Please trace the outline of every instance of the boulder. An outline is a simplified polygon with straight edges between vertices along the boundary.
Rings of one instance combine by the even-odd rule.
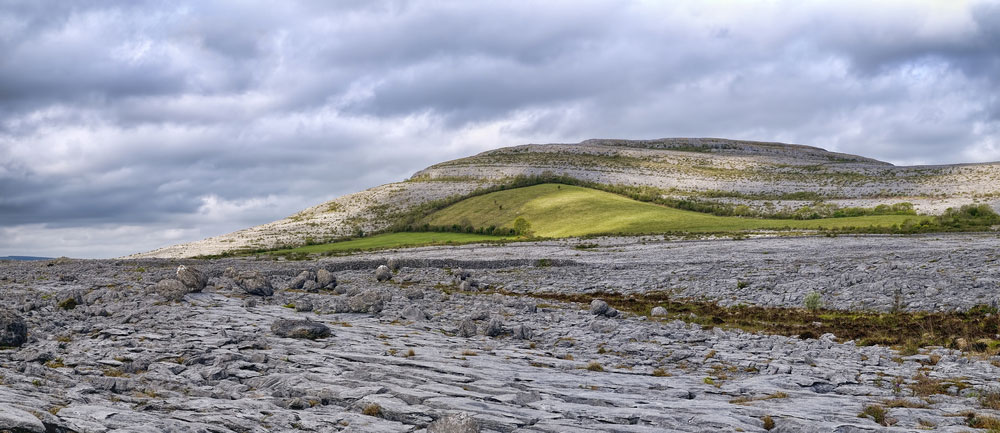
[[[375,276],[378,281],[386,281],[392,279],[392,272],[388,267],[384,265],[379,265],[375,272]]]
[[[175,279],[164,279],[152,286],[149,290],[152,292],[164,297],[169,301],[180,301],[187,294],[196,290],[185,285],[182,281]]]
[[[590,310],[591,314],[598,315],[603,315],[609,310],[610,306],[604,301],[599,299],[596,299],[591,302],[590,306]]]
[[[410,288],[405,291],[404,294],[405,297],[411,300],[423,299],[425,295],[422,289],[416,288]]]
[[[332,335],[330,328],[324,324],[307,320],[280,319],[273,322],[271,328],[272,332],[277,336],[289,338],[296,338],[315,339],[328,337]]]
[[[259,272],[255,271],[250,271],[248,272],[241,273],[234,278],[235,283],[247,294],[261,296],[273,296],[273,288],[269,280]]]
[[[309,312],[313,311],[313,305],[308,299],[302,299],[295,302],[295,311],[300,312]]]
[[[38,417],[29,412],[4,404],[0,404],[0,431],[5,432],[45,433],[47,430]]]
[[[505,331],[502,320],[499,318],[493,317],[488,323],[486,327],[484,332],[486,336],[493,337],[497,337],[503,334]]]
[[[199,292],[205,288],[208,282],[208,278],[204,273],[193,267],[183,265],[179,265],[176,271],[176,276],[178,280],[192,292]]]
[[[303,271],[290,282],[288,288],[298,290],[303,289],[307,282],[315,282],[317,279],[317,274],[309,270]]]
[[[18,347],[24,344],[27,340],[27,325],[21,317],[7,310],[0,310],[0,346],[13,347]]]
[[[459,324],[457,329],[456,334],[461,337],[467,338],[475,336],[477,333],[477,329],[476,325],[471,318],[464,318]]]
[[[657,306],[652,309],[650,314],[654,317],[666,317],[668,313],[666,309],[665,308],[661,306]]]
[[[426,429],[427,433],[480,433],[480,428],[476,420],[467,414],[461,413],[446,415],[428,425]]]
[[[374,290],[366,290],[356,295],[355,295],[348,299],[347,304],[348,312],[357,313],[367,313],[376,314],[382,311],[384,306],[384,302],[380,293]]]
[[[517,326],[514,330],[513,335],[515,339],[526,340],[531,340],[533,337],[533,333],[532,329],[522,324]]]
[[[334,274],[330,272],[325,269],[320,269],[316,271],[316,278],[317,284],[319,289],[331,289],[336,288],[337,284],[337,280]]]
[[[413,321],[418,321],[425,320],[430,317],[422,310],[418,306],[414,305],[410,305],[404,309],[401,314],[401,317]]]
[[[399,259],[395,258],[396,257],[392,257],[387,260],[387,266],[391,271],[395,272],[399,270],[400,266],[400,264]]]

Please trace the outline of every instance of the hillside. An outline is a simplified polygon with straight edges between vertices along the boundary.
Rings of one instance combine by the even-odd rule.
[[[441,199],[468,194],[478,188],[502,184],[514,176],[556,174],[606,185],[648,186],[659,189],[664,196],[743,206],[760,214],[793,209],[819,202],[844,207],[873,207],[877,205],[911,202],[919,213],[938,214],[950,207],[979,202],[1000,210],[1000,167],[999,163],[901,167],[860,156],[836,153],[810,146],[717,139],[680,138],[653,140],[589,140],[576,144],[532,144],[503,148],[430,166],[402,182],[379,186],[305,209],[282,220],[191,243],[166,247],[128,257],[185,257],[216,254],[237,250],[257,250],[319,242],[385,229],[399,216],[418,205]]]

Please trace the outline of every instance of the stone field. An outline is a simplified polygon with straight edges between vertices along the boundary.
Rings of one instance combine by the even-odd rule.
[[[724,305],[749,304],[801,308],[807,295],[816,291],[828,308],[868,310],[963,311],[977,305],[995,305],[1000,297],[1000,238],[995,233],[897,237],[774,238],[685,241],[656,238],[605,238],[487,246],[431,247],[301,261],[259,259],[181,260],[163,259],[0,262],[0,432],[214,432],[327,431],[528,432],[611,431],[623,432],[974,431],[998,418],[1000,359],[939,347],[926,347],[911,355],[883,346],[859,346],[830,334],[807,338],[767,335],[695,324],[661,316],[620,312],[598,300],[586,305],[532,297],[541,293],[638,294],[668,290],[680,299],[708,299]]]

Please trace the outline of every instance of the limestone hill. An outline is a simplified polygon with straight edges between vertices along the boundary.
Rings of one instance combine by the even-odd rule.
[[[597,184],[648,187],[661,197],[734,207],[747,214],[777,214],[819,204],[835,207],[872,207],[883,204],[912,203],[918,213],[939,214],[947,208],[981,202],[1000,210],[1000,163],[900,167],[872,159],[807,146],[707,138],[682,138],[653,140],[589,140],[576,144],[531,144],[498,149],[428,167],[405,181],[376,187],[314,206],[281,220],[200,241],[163,248],[129,257],[184,257],[219,254],[237,250],[258,250],[320,242],[386,229],[415,208],[435,201],[467,195],[480,188],[505,184],[517,176],[559,175]]]

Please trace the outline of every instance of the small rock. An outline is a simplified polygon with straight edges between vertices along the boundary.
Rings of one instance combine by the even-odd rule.
[[[462,320],[458,326],[457,335],[461,337],[467,338],[475,336],[477,332],[477,328],[475,323],[469,318],[467,318]]]
[[[23,319],[12,312],[5,310],[0,310],[0,346],[14,347],[18,347],[24,344],[27,340],[27,327]]]
[[[204,289],[208,282],[208,278],[204,273],[193,267],[189,267],[184,265],[179,265],[176,271],[176,276],[179,281],[193,292],[199,292]]]
[[[375,276],[378,282],[390,280],[392,276],[392,272],[388,267],[384,265],[380,265],[375,272]]]
[[[416,305],[410,305],[403,310],[400,317],[413,321],[419,321],[427,319],[428,315]]]
[[[425,295],[421,289],[414,288],[405,290],[405,297],[411,300],[423,299]]]
[[[160,281],[151,287],[150,291],[160,295],[170,301],[180,301],[185,295],[194,290],[194,289],[188,287],[180,281],[176,279],[165,279]]]
[[[650,314],[654,317],[663,317],[667,316],[668,312],[665,308],[661,306],[657,306],[652,309]]]
[[[604,317],[605,316],[609,318],[613,318],[619,316],[620,312],[614,308],[613,307],[609,307],[604,313]]]
[[[316,273],[316,279],[319,289],[334,289],[337,285],[337,280],[334,274],[330,272],[325,269],[319,269]]]
[[[46,428],[38,418],[29,412],[4,404],[0,404],[0,431],[7,432],[40,433],[46,432]]]
[[[295,311],[300,312],[309,312],[313,311],[313,305],[308,299],[302,299],[295,302]]]
[[[358,294],[349,298],[347,302],[348,312],[357,313],[367,313],[376,314],[382,311],[384,306],[384,302],[380,293],[374,290],[366,290]]]
[[[390,270],[394,272],[399,270],[400,266],[399,260],[394,257],[392,257],[387,260],[387,266]]]
[[[590,306],[590,310],[591,314],[598,315],[604,315],[609,310],[610,306],[603,300],[596,299],[591,302]]]
[[[313,272],[309,270],[303,271],[290,282],[288,288],[298,290],[303,289],[307,282],[315,282],[317,279],[317,275]]]
[[[280,337],[295,338],[315,339],[328,337],[332,334],[330,328],[321,323],[305,320],[301,320],[279,319],[274,322],[271,327],[272,332]]]
[[[475,312],[474,312],[469,315],[469,319],[470,319],[474,321],[480,321],[485,320],[489,318],[489,314],[485,311],[477,311]]]
[[[517,326],[514,331],[514,338],[522,340],[531,340],[533,337],[533,333],[532,329],[522,324]]]
[[[484,332],[486,336],[493,337],[501,336],[504,332],[504,328],[502,320],[498,318],[492,318],[488,323],[486,327]]]
[[[239,287],[247,294],[261,296],[273,296],[273,288],[269,280],[257,271],[251,271],[249,272],[241,273],[234,280]]]
[[[479,433],[480,429],[479,425],[473,417],[463,413],[445,415],[428,425],[426,429],[427,433]]]

